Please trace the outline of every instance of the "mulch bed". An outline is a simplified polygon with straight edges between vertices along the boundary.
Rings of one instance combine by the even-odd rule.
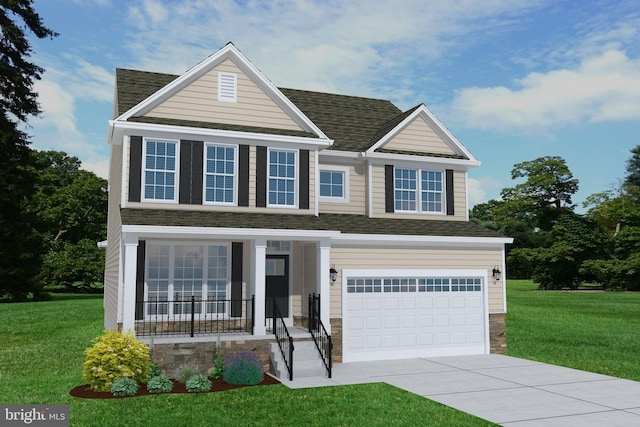
[[[188,393],[185,384],[172,380],[174,384],[172,391],[169,393],[151,393],[147,390],[146,385],[141,385],[135,396],[115,396],[110,392],[99,392],[91,390],[88,384],[75,387],[70,391],[70,395],[74,397],[92,399],[117,399],[142,396],[164,394],[173,394]],[[227,383],[221,379],[210,379],[213,384],[211,390],[207,393],[218,392],[246,387],[254,387],[250,385],[232,385]],[[263,381],[255,386],[262,386],[280,384],[277,378],[265,374]]]

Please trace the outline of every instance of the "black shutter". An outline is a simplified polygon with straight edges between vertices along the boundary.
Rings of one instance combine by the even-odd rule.
[[[238,206],[249,206],[249,145],[239,145],[238,174]]]
[[[135,320],[140,320],[144,318],[144,292],[145,270],[145,256],[146,242],[141,240],[138,242],[137,253],[137,260],[136,283],[136,295],[135,316]]]
[[[309,150],[300,150],[299,153],[299,209],[309,209]]]
[[[256,207],[266,207],[267,203],[267,148],[262,146],[257,146],[256,149]]]
[[[203,202],[203,167],[204,143],[201,141],[193,141],[192,146],[191,180],[192,184],[191,189],[191,204],[201,205]]]
[[[129,177],[129,189],[128,200],[134,202],[141,202],[142,158],[142,136],[130,136]]]
[[[445,195],[446,203],[446,215],[455,215],[454,204],[454,177],[453,170],[447,169],[445,172],[445,185],[446,197]]]
[[[231,271],[231,317],[242,317],[242,293],[243,271],[243,242],[232,242],[231,264],[232,262]]]
[[[180,178],[179,189],[179,204],[202,204],[203,156],[203,141],[194,141],[180,140],[180,169],[179,174]]]
[[[385,165],[385,212],[389,213],[393,213],[395,205],[394,200],[394,165]]]

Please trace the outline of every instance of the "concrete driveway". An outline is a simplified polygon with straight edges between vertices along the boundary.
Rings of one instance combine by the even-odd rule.
[[[294,381],[281,380],[289,388],[302,388],[378,382],[384,382],[504,426],[522,427],[527,426],[640,426],[640,382],[631,381],[507,356],[493,355],[482,355],[349,363],[335,364],[332,379],[317,377],[296,379],[294,369]]]

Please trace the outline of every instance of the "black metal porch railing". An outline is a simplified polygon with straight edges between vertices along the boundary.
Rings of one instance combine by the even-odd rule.
[[[333,345],[331,336],[327,332],[320,318],[320,295],[314,293],[309,295],[309,331],[315,343],[324,365],[327,371],[328,378],[332,378],[332,353]]]
[[[294,348],[293,339],[289,333],[279,308],[274,299],[272,301],[272,329],[281,352],[289,376],[289,380],[293,380],[293,354]]]
[[[197,335],[224,333],[246,333],[253,334],[255,298],[241,300],[233,299],[226,300],[214,299],[209,300],[193,296],[182,298],[175,298],[171,300],[164,298],[157,298],[136,302],[136,334],[140,336],[158,336],[177,335],[193,337]]]

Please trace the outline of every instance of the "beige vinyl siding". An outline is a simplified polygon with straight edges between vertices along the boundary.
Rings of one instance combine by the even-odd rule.
[[[292,130],[303,130],[299,125],[235,64],[228,59],[223,62],[148,112],[145,116],[152,117],[237,125],[252,126]],[[237,74],[237,102],[218,101],[218,72],[227,72]]]
[[[166,209],[171,210],[207,210],[241,212],[256,212],[286,214],[296,214],[307,215],[314,212],[315,200],[315,156],[318,154],[314,151],[310,151],[309,156],[309,184],[310,188],[309,195],[309,209],[305,210],[294,208],[284,208],[274,207],[260,208],[256,207],[256,146],[251,146],[249,152],[249,207],[214,205],[200,205],[169,203],[137,202],[126,201],[127,207],[132,208]],[[127,153],[126,172],[122,175],[125,182],[125,191],[128,192],[129,169],[130,159],[129,153]],[[125,198],[128,200],[128,193]]]
[[[413,152],[428,153],[451,155],[456,154],[432,128],[421,118],[417,118],[381,148]]]
[[[349,199],[348,203],[335,203],[320,201],[319,206],[320,213],[353,214],[366,215],[366,174],[364,170],[364,166],[359,165],[355,166],[353,165],[349,167]],[[319,169],[323,170],[323,164],[319,164]]]
[[[422,213],[385,213],[385,172],[384,165],[377,165],[372,167],[372,198],[373,216],[381,218],[427,219],[466,221],[467,217],[466,186],[466,176],[465,172],[459,171],[454,171],[454,215]]]
[[[116,327],[118,322],[117,316],[120,250],[121,245],[120,236],[121,221],[119,208],[122,182],[122,175],[121,171],[123,147],[122,145],[111,145],[111,158],[109,176],[109,196],[108,213],[107,236],[108,245],[106,249],[105,258],[104,287],[104,303],[105,316],[112,327]]]
[[[338,273],[338,278],[336,282],[331,284],[331,317],[342,317],[342,269],[349,269],[444,269],[461,270],[474,269],[487,270],[488,281],[487,285],[489,300],[489,313],[505,311],[503,289],[502,282],[495,282],[491,276],[493,266],[502,265],[502,251],[498,249],[432,248],[350,247],[334,246],[331,250],[331,264],[336,266]]]

